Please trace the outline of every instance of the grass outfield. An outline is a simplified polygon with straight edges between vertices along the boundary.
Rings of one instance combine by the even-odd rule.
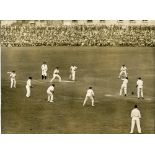
[[[142,115],[141,124],[142,132],[148,134],[155,133],[155,48],[135,48],[125,47],[120,48],[114,47],[19,47],[17,48],[2,48],[1,56],[2,58],[2,72],[1,77],[2,83],[2,105],[1,109],[2,116],[1,120],[2,129],[1,133],[115,133],[117,134],[130,132],[130,121],[131,123],[130,113],[135,104],[137,103]],[[69,74],[69,69],[71,64],[75,64],[78,68],[76,76],[77,82],[55,82],[56,86],[54,96],[55,102],[50,104],[47,101],[47,96],[46,91],[49,85],[53,70],[57,66],[59,66],[62,80],[68,80]],[[128,92],[128,97],[119,97],[119,91],[122,81],[118,77],[120,68],[123,63],[127,65],[129,75]],[[90,85],[93,87],[95,94],[95,107],[91,107],[90,101],[84,108],[82,105],[87,89]],[[144,81],[144,100],[139,100],[136,98],[136,80],[140,75]],[[9,89],[10,84],[9,77],[6,72],[11,70],[16,70],[17,89]],[[26,92],[25,85],[28,76],[34,77],[32,82],[33,86],[31,99],[24,96]],[[47,62],[49,68],[48,72],[49,78],[45,81],[41,81],[41,70],[40,68],[43,61]],[[135,95],[130,95],[133,90]]]

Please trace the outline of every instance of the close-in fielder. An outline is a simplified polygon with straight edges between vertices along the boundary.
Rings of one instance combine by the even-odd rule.
[[[141,77],[139,77],[136,84],[138,85],[136,85],[137,89],[137,96],[139,100],[140,96],[143,100],[144,99],[143,94],[143,79],[142,81]]]
[[[133,133],[135,125],[136,124],[138,131],[138,133],[142,133],[141,132],[140,122],[141,114],[138,108],[137,109],[137,105],[136,104],[134,108],[131,112],[131,119],[132,117],[131,124],[131,129],[130,133]]]
[[[124,65],[123,64],[120,70],[119,78],[121,78],[124,74],[126,78],[127,76],[127,67]]]
[[[78,67],[77,67],[73,65],[70,67],[70,74],[69,79],[73,81],[75,81],[75,77],[76,71]]]
[[[59,80],[59,82],[61,82],[61,78],[59,74],[59,67],[56,67],[53,72],[53,77],[50,82],[54,82],[52,81],[56,78],[60,79]]]
[[[83,103],[83,107],[85,105],[88,99],[90,99],[92,103],[92,106],[96,106],[94,104],[94,90],[93,92],[92,87],[88,87],[90,88],[87,90],[86,96]]]
[[[48,87],[47,92],[48,98],[48,102],[54,102],[53,99],[54,88],[55,86],[53,83],[52,85]]]
[[[11,80],[10,88],[14,88],[12,87],[16,88],[16,75],[15,71],[11,71],[13,72],[7,72],[10,76],[10,82]]]
[[[31,90],[32,86],[31,81],[32,81],[32,77],[29,77],[26,83],[26,97],[30,97],[31,95]]]
[[[47,78],[47,72],[48,68],[46,62],[42,62],[44,63],[41,65],[42,76],[42,80]]]
[[[122,79],[123,82],[121,86],[120,93],[120,97],[124,91],[124,96],[128,95],[127,94],[127,87],[128,81],[128,77],[124,78],[126,79]]]

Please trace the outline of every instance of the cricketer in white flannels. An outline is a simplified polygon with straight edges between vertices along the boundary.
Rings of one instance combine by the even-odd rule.
[[[12,87],[16,88],[16,75],[15,71],[11,71],[13,72],[7,72],[10,76],[10,82],[11,80],[10,88],[14,88]]]
[[[56,67],[53,72],[53,77],[50,82],[54,82],[52,81],[56,78],[60,79],[59,80],[59,82],[61,82],[61,78],[59,74],[59,67]]]
[[[136,85],[137,89],[137,96],[139,100],[140,96],[143,100],[144,99],[143,94],[143,79],[142,81],[141,77],[139,77],[136,84],[138,85]]]
[[[53,95],[55,87],[55,85],[53,83],[52,85],[48,87],[47,92],[48,98],[48,102],[54,102],[53,99]]]
[[[42,80],[47,78],[47,73],[48,67],[46,63],[47,62],[43,62],[43,64],[41,66],[42,76]]]
[[[90,99],[92,103],[92,106],[96,106],[94,104],[94,92],[92,88],[93,87],[89,87],[89,89],[88,89],[83,103],[83,107],[85,105],[88,99]]]
[[[29,77],[26,83],[26,97],[30,97],[31,95],[31,91],[32,83],[31,85],[32,77]]]
[[[69,79],[73,81],[75,81],[75,79],[76,71],[78,67],[77,67],[73,65],[70,67],[70,74]]]
[[[132,117],[131,124],[131,129],[130,133],[133,133],[135,125],[136,124],[137,125],[138,133],[142,133],[141,132],[140,122],[141,114],[136,104],[134,108],[131,112],[131,119]]]
[[[126,78],[127,76],[127,67],[124,65],[123,64],[120,70],[119,78],[122,78],[120,77],[124,74]]]
[[[127,87],[128,81],[128,77],[125,78],[121,80],[123,81],[123,82],[121,86],[120,93],[120,97],[124,91],[124,96],[128,95],[127,94]]]

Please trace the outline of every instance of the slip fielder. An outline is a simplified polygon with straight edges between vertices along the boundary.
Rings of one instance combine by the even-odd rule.
[[[47,92],[48,98],[48,102],[55,102],[53,100],[53,96],[55,85],[53,83],[52,85],[48,87]]]
[[[13,72],[8,72],[6,73],[10,74],[10,82],[11,80],[10,88],[14,88],[12,87],[16,88],[16,75],[15,71],[11,71]]]
[[[94,92],[92,88],[93,87],[89,87],[89,89],[87,91],[86,96],[83,103],[83,107],[85,105],[88,99],[90,99],[92,103],[92,106],[96,106],[94,104]]]

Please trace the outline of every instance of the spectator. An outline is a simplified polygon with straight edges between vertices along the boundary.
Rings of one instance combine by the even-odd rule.
[[[64,25],[48,26],[42,26],[32,25],[26,24],[28,25],[19,25],[5,26],[1,26],[1,45],[4,46],[8,47],[17,46],[155,46],[154,40],[155,36],[155,26],[126,26],[126,27],[119,25],[112,25],[108,26],[104,25],[74,25],[68,26]]]

